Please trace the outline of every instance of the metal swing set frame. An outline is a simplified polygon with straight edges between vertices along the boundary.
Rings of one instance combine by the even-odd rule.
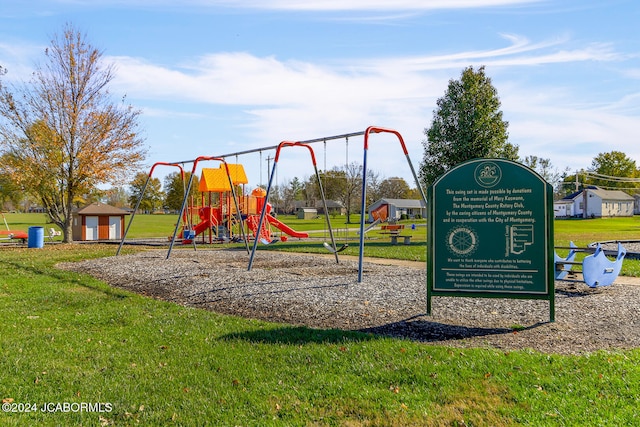
[[[323,246],[330,252],[334,254],[337,263],[339,262],[338,253],[346,248],[347,244],[337,247],[329,216],[322,181],[318,172],[315,154],[311,144],[321,142],[325,143],[325,151],[327,141],[344,139],[348,141],[350,137],[364,136],[362,181],[361,214],[359,234],[359,254],[358,283],[363,281],[363,272],[365,235],[367,159],[369,147],[369,139],[372,134],[389,133],[395,136],[400,144],[413,176],[423,202],[427,203],[426,196],[412,163],[402,135],[397,131],[389,128],[370,126],[364,131],[294,142],[290,141],[283,141],[277,145],[242,151],[211,157],[203,156],[193,160],[174,162],[159,162],[153,165],[148,176],[117,251],[116,256],[120,253],[135,214],[138,209],[154,170],[158,166],[170,166],[179,168],[184,182],[184,164],[193,164],[191,175],[185,193],[179,218],[183,216],[194,175],[198,162],[206,160],[220,161],[224,164],[232,191],[239,223],[242,230],[246,249],[250,256],[248,268],[251,271],[259,238],[255,238],[251,252],[248,246],[248,240],[244,234],[244,228],[237,197],[225,158],[272,150],[276,151],[274,162],[266,192],[265,202],[261,210],[258,229],[262,228],[266,213],[266,206],[279,159],[281,150],[286,147],[302,147],[308,149],[321,194],[325,216],[330,237],[331,243],[324,242]],[[180,225],[178,221],[171,240],[167,258],[168,260]]]
[[[284,141],[277,146],[274,161],[266,191],[265,200],[268,200],[280,155],[282,148],[287,147],[299,147],[308,148],[322,199],[326,222],[329,231],[331,242],[331,246],[326,242],[322,245],[335,255],[336,263],[339,263],[338,252],[344,249],[344,245],[340,250],[336,246],[335,240],[328,211],[324,190],[318,171],[314,150],[308,143]],[[259,231],[264,223],[267,208],[267,203],[263,203],[257,228]],[[259,238],[255,238],[249,261],[248,270],[250,271],[252,267]]]

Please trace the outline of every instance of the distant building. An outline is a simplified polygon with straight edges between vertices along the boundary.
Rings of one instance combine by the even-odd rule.
[[[583,190],[571,194],[561,199],[554,202],[554,214],[556,218],[591,218],[625,216],[634,216],[635,198],[624,192],[619,190],[605,190],[595,186],[589,186]]]
[[[326,200],[327,208],[329,215],[346,215],[346,209],[343,204],[339,201],[333,200]],[[316,202],[316,208],[319,214],[324,214],[324,208],[323,204],[321,200]]]
[[[394,199],[382,198],[370,205],[368,209],[368,221],[373,223],[374,219],[371,213],[384,206],[387,206],[387,211],[388,219],[393,221],[398,220],[404,215],[406,215],[410,218],[414,218],[418,217],[422,218],[426,218],[426,207],[421,199]]]
[[[300,219],[314,219],[318,217],[318,212],[316,208],[305,207],[301,207],[297,209],[297,218]]]
[[[310,201],[294,201],[290,210],[283,209],[281,213],[300,215],[300,209],[315,209],[316,211],[314,218],[320,215],[325,215],[324,206],[322,200],[314,200]],[[340,201],[332,200],[326,200],[327,208],[329,215],[346,215],[346,209]]]
[[[125,216],[130,214],[128,211],[105,204],[101,203],[93,203],[74,212],[73,219],[72,230],[73,240],[80,241],[111,240],[118,240],[122,238],[125,229],[124,220]]]

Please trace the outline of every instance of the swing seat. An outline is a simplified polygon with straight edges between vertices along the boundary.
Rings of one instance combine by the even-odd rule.
[[[260,238],[259,240],[262,244],[267,245],[273,244],[278,242],[280,240],[276,238],[271,240],[270,241],[264,238]]]
[[[346,244],[343,244],[340,248],[336,248],[335,251],[331,246],[331,245],[326,242],[323,243],[324,246],[329,252],[334,253],[338,253],[343,251],[350,245]]]

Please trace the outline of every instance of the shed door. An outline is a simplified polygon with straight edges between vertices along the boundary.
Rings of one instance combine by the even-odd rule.
[[[121,238],[121,233],[120,229],[121,221],[121,217],[117,216],[110,216],[109,219],[109,233],[108,238],[111,240],[116,240]]]
[[[85,216],[85,240],[91,241],[92,240],[98,240],[98,216]]]

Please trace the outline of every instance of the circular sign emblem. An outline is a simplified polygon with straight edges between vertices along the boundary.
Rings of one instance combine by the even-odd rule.
[[[447,237],[447,245],[450,251],[459,255],[467,255],[473,252],[477,247],[478,241],[478,237],[475,231],[467,227],[458,227],[451,230],[450,231]]]
[[[500,168],[496,163],[492,162],[482,162],[476,167],[475,172],[475,179],[477,183],[483,187],[488,188],[492,187],[499,183],[502,176],[502,172]]]

